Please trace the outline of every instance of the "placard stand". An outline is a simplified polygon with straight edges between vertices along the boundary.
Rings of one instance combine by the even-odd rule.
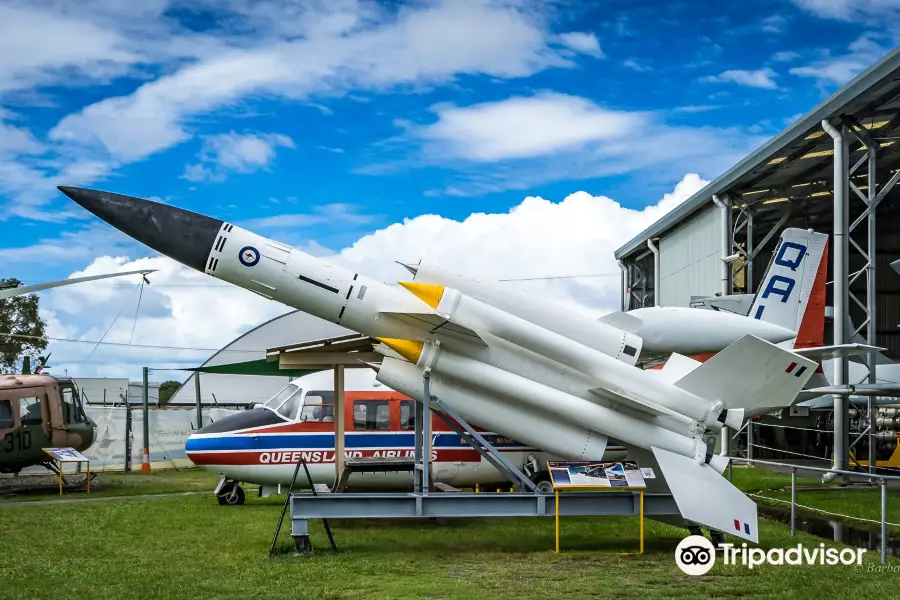
[[[601,462],[579,461],[548,461],[548,469],[554,489],[555,501],[555,552],[560,554],[560,529],[559,525],[560,513],[560,491],[571,491],[576,490],[606,493],[637,492],[639,524],[639,555],[644,553],[644,495],[646,487],[642,472],[634,461],[613,461]]]
[[[63,492],[63,468],[66,463],[75,463],[79,464],[83,463],[87,463],[87,485],[86,492],[90,495],[90,483],[91,479],[90,466],[90,459],[71,447],[61,447],[57,448],[44,448],[43,451],[49,455],[57,464],[57,469],[59,477],[59,495],[62,496]]]

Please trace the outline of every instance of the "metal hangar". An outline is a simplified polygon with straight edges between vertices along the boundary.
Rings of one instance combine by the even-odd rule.
[[[887,359],[900,360],[900,275],[890,265],[900,258],[900,192],[893,187],[900,177],[900,51],[899,46],[725,173],[616,251],[622,273],[622,310],[650,306],[688,306],[695,297],[755,293],[783,228],[797,227],[829,234],[827,307],[833,307],[831,328],[834,345],[848,342],[857,336],[870,345],[884,348]],[[834,468],[846,469],[848,465],[848,397],[834,396]],[[835,359],[833,384],[848,384],[848,358]],[[873,368],[877,353],[867,357],[868,383],[876,383]]]

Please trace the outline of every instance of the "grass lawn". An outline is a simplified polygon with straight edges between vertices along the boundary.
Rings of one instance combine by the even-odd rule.
[[[673,551],[685,531],[648,520],[646,527],[646,554],[642,556],[619,556],[620,551],[636,550],[636,518],[563,518],[561,555],[553,553],[553,519],[448,520],[444,523],[376,520],[331,522],[340,552],[331,552],[321,523],[312,523],[311,536],[317,552],[311,557],[294,556],[288,526],[283,529],[277,555],[269,559],[268,550],[284,497],[260,499],[250,493],[244,507],[222,507],[209,495],[49,505],[0,506],[0,537],[13,552],[0,565],[0,582],[15,589],[14,597],[35,599],[128,598],[262,598],[369,599],[420,598],[443,599],[509,598],[528,599],[603,597],[628,598],[693,598],[706,596],[776,598],[844,597],[848,588],[865,598],[895,595],[897,573],[861,573],[847,566],[762,566],[754,569],[718,564],[704,577],[688,577],[675,566]],[[199,473],[117,475],[109,490],[183,491],[188,488],[212,489]],[[791,538],[787,526],[760,519],[760,537],[763,548],[790,547],[802,542],[809,549],[824,541],[804,534]],[[868,552],[863,561],[878,564],[877,552]]]
[[[100,472],[92,482],[90,496],[85,492],[64,492],[63,498],[79,498],[138,495],[143,494],[162,494],[184,492],[213,492],[219,478],[214,474],[197,469],[184,469],[182,470],[164,470],[149,473],[133,472]],[[58,492],[52,487],[57,480],[53,474],[39,479],[46,479],[50,489],[39,492],[32,492],[0,499],[0,503],[59,499]],[[39,478],[29,476],[29,480],[34,480]]]

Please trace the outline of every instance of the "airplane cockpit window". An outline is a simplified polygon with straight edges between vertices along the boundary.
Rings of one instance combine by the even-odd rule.
[[[264,404],[267,407],[276,410],[289,398],[301,389],[295,384],[289,384]]]
[[[41,425],[43,421],[41,406],[41,399],[37,397],[24,397],[19,399],[19,412],[21,425],[26,426]]]
[[[0,430],[9,429],[15,426],[13,414],[12,410],[12,406],[9,400],[0,400]]]
[[[390,430],[390,406],[388,400],[361,400],[354,402],[353,409],[353,417],[354,429],[359,430]]]
[[[334,422],[333,392],[328,392],[310,391],[305,398],[300,416],[300,420],[306,422]]]
[[[293,395],[290,396],[277,410],[277,412],[286,418],[292,420],[296,419],[297,413],[300,406],[302,396],[302,392],[300,388],[297,388]]]

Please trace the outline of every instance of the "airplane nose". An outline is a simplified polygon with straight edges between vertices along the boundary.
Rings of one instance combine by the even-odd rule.
[[[152,201],[114,193],[82,188],[59,186],[59,190],[75,202],[102,220],[141,243],[177,261],[202,272],[212,247],[223,223],[221,220],[172,206]]]

